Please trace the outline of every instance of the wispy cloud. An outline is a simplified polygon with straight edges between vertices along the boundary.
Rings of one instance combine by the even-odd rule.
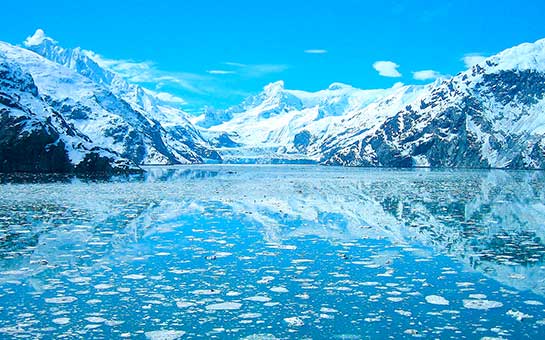
[[[281,73],[289,69],[289,65],[283,64],[247,64],[235,62],[226,62],[223,64],[234,68],[236,73],[243,77],[254,78],[258,78],[266,76],[272,74]]]
[[[187,104],[187,102],[183,99],[170,93],[164,92],[157,92],[149,90],[145,90],[153,94],[155,97],[162,101],[166,103],[182,105]]]
[[[237,73],[235,71],[225,70],[209,70],[205,71],[209,74],[216,75],[228,75]]]
[[[304,53],[311,54],[324,54],[328,53],[328,51],[324,49],[308,49],[304,51]]]
[[[210,84],[211,79],[204,75],[192,73],[176,72],[170,72],[162,70],[154,63],[150,61],[116,60],[106,58],[98,54],[86,50],[87,55],[97,62],[100,65],[113,71],[132,83],[147,84],[151,84],[157,88],[167,85],[174,85],[184,90],[198,94],[208,93],[212,91]]]
[[[421,80],[419,81],[430,80],[435,80],[435,79],[443,77],[444,76],[440,73],[436,71],[432,70],[424,70],[420,71],[417,71],[412,73],[415,80]]]
[[[373,67],[381,76],[386,77],[397,78],[402,76],[402,74],[397,70],[400,66],[394,62],[390,61],[378,61],[373,64]]]
[[[467,68],[470,68],[484,61],[487,57],[484,56],[480,54],[473,53],[471,54],[467,54],[461,59],[464,63]]]
[[[200,73],[178,72],[165,71],[152,61],[117,60],[107,58],[89,51],[84,52],[100,65],[118,74],[129,82],[138,84],[160,94],[161,100],[173,103],[182,104],[181,99],[189,106],[201,106],[213,101],[219,102],[231,98],[242,98],[251,94],[246,91],[242,90],[244,80],[251,79],[259,79],[266,76],[283,72],[290,67],[284,64],[247,64],[236,62],[224,62],[219,67],[209,69]],[[185,99],[177,98],[178,94]],[[242,86],[237,89],[237,84]]]

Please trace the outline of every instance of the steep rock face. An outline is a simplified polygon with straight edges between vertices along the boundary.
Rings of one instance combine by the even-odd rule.
[[[375,133],[368,135],[349,146],[338,150],[329,158],[324,159],[326,164],[401,167],[426,166],[434,167],[515,168],[540,169],[545,168],[545,74],[539,65],[528,65],[525,60],[537,58],[533,55],[519,54],[520,64],[513,65],[503,61],[507,51],[451,79],[429,87],[429,94],[407,106],[382,124]],[[513,68],[503,69],[502,64]],[[527,70],[524,65],[531,67]]]
[[[539,169],[545,168],[545,39],[532,44],[524,44],[502,52],[450,79],[429,85],[415,98],[372,131],[362,131],[362,135],[348,145],[341,135],[337,146],[330,148],[330,153],[324,153],[322,161],[326,164],[361,166],[411,167],[415,166],[438,167],[510,168]]]
[[[30,74],[22,70],[18,65],[7,58],[4,54],[0,53],[0,172],[54,172],[58,173],[75,172],[101,172],[105,173],[126,172],[138,172],[142,171],[133,163],[122,158],[117,154],[109,150],[93,145],[89,138],[65,121],[63,117],[49,107],[40,97],[39,92]]]
[[[25,46],[29,49],[57,64],[62,65],[79,74],[108,93],[96,97],[103,109],[113,113],[119,112],[121,106],[124,116],[135,116],[128,125],[118,124],[115,131],[111,131],[116,142],[120,144],[122,136],[126,141],[125,149],[130,145],[138,145],[132,150],[128,150],[127,155],[139,163],[167,164],[184,163],[201,163],[206,159],[221,160],[219,154],[211,149],[209,145],[187,118],[187,114],[177,107],[175,103],[184,102],[181,98],[163,95],[129,83],[116,73],[109,70],[107,66],[101,64],[102,59],[95,53],[78,48],[68,49],[59,46],[57,42],[47,36],[39,29],[33,36],[27,39]],[[78,113],[84,108],[76,107],[76,118]],[[139,121],[133,125],[135,119]]]

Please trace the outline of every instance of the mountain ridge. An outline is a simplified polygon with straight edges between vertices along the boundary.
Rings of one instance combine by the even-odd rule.
[[[401,167],[459,167],[545,169],[545,87],[545,38],[532,43],[524,43],[501,52],[452,77],[439,79],[428,85],[404,85],[382,90],[359,90],[343,84],[332,84],[328,89],[312,93],[285,89],[282,81],[267,85],[262,92],[229,109],[215,112],[215,116],[223,118],[215,121],[212,115],[202,115],[194,120],[212,139],[221,137],[231,142],[233,146],[215,143],[221,152],[230,154],[226,161],[237,162],[259,157],[292,160],[308,160],[329,165]]]
[[[449,167],[545,169],[545,39],[512,47],[488,58],[455,76],[439,79],[427,85],[409,85],[397,84],[390,88],[365,90],[335,81],[326,89],[314,92],[286,89],[283,80],[264,85],[263,91],[225,110],[206,108],[200,116],[191,116],[178,106],[184,99],[155,92],[130,83],[108,67],[96,53],[79,48],[69,49],[62,47],[42,30],[38,30],[24,42],[25,48],[0,42],[0,53],[4,61],[4,68],[14,68],[15,74],[21,73],[19,81],[26,85],[25,73],[32,81],[37,90],[27,89],[35,98],[22,104],[20,94],[4,93],[6,103],[30,105],[39,112],[46,111],[58,124],[47,128],[56,132],[60,141],[62,134],[71,134],[108,152],[139,164],[167,164],[211,162],[252,163],[318,163],[328,165],[397,167]],[[3,76],[8,78],[9,70],[4,70]],[[45,109],[36,109],[36,105],[45,105]],[[8,116],[13,115],[13,106]]]

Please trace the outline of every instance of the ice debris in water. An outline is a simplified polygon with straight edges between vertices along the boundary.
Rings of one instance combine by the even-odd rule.
[[[533,318],[533,316],[524,313],[519,311],[514,310],[510,310],[505,313],[518,321],[522,321],[525,319]]]
[[[481,300],[464,299],[463,302],[463,306],[466,308],[470,309],[487,310],[485,309],[499,308],[503,306],[504,305],[500,302],[488,300],[484,300],[480,299]]]
[[[147,338],[151,340],[176,340],[182,338],[185,334],[187,332],[175,330],[159,330],[157,331],[150,331],[145,333],[146,338]]]
[[[208,310],[235,310],[240,309],[242,305],[241,303],[231,302],[225,302],[223,303],[212,304],[205,307]]]
[[[449,301],[444,298],[444,297],[436,295],[428,295],[430,296],[426,296],[425,299],[429,304],[440,305],[449,305]]]
[[[71,303],[77,300],[77,298],[75,297],[69,296],[66,296],[62,297],[46,298],[45,301],[47,303],[56,304],[60,304]]]
[[[304,325],[304,322],[298,317],[287,317],[289,318],[284,318],[284,321],[291,327],[300,327]]]

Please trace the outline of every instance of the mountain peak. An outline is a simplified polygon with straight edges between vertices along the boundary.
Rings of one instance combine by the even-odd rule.
[[[279,92],[284,90],[284,81],[282,80],[280,80],[269,84],[264,87],[264,92],[269,95],[278,93]]]
[[[328,88],[328,90],[337,90],[346,89],[353,88],[351,87],[353,86],[338,82],[333,82]]]
[[[514,47],[505,50],[494,56],[487,58],[486,60],[479,64],[481,67],[488,68],[492,71],[505,70],[530,70],[545,71],[545,38],[532,43],[524,43]]]
[[[53,39],[51,38],[46,35],[43,29],[38,28],[32,36],[27,37],[25,41],[24,42],[24,46],[28,47],[35,46],[42,44],[46,40],[51,42],[55,44],[58,43]]]

